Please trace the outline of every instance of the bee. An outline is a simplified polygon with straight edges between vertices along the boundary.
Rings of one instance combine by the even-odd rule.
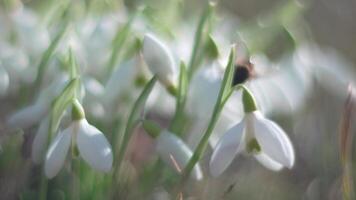
[[[254,77],[255,77],[255,73],[253,64],[247,59],[242,59],[244,60],[237,61],[235,65],[235,72],[234,72],[232,84],[233,86],[244,83],[250,79]]]

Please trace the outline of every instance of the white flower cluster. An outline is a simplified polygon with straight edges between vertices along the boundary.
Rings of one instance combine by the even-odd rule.
[[[35,13],[26,8],[20,8],[7,17],[0,16],[0,27],[8,27],[1,24],[10,23],[11,27],[0,31],[0,96],[4,98],[14,94],[20,98],[35,98],[34,102],[12,113],[7,120],[7,126],[12,129],[19,128],[27,132],[30,127],[38,126],[32,148],[32,159],[37,165],[43,161],[46,177],[53,178],[62,169],[71,148],[78,148],[80,156],[94,169],[104,172],[111,172],[116,155],[110,146],[117,141],[107,140],[102,132],[87,121],[92,119],[111,124],[118,113],[126,113],[150,78],[155,76],[160,84],[156,84],[149,96],[144,109],[169,118],[176,113],[175,101],[182,93],[180,62],[189,64],[188,55],[193,54],[191,38],[187,38],[187,32],[192,35],[193,31],[185,26],[174,35],[172,41],[153,31],[144,18],[137,17],[130,25],[126,16],[109,15],[101,18],[86,18],[70,23],[64,32],[44,68],[39,67],[53,42],[52,35],[58,34],[59,30],[51,30],[41,24]],[[300,44],[295,51],[274,62],[262,55],[251,55],[248,62],[253,65],[253,69],[241,69],[248,76],[239,84],[244,84],[243,89],[233,92],[222,109],[209,141],[214,150],[210,163],[210,171],[213,176],[218,176],[228,167],[238,153],[242,153],[254,156],[266,168],[277,171],[284,167],[292,168],[295,161],[295,152],[287,133],[279,126],[263,116],[275,112],[291,112],[301,107],[314,81],[335,80],[330,86],[337,90],[355,77],[353,72],[347,67],[337,72],[334,68],[335,62],[327,62],[334,59],[320,52],[316,46]],[[232,33],[227,33],[226,26],[236,26],[223,23],[211,31],[209,49],[217,57],[195,61],[196,65],[194,70],[188,65],[186,70],[193,73],[188,77],[183,112],[189,124],[184,130],[187,142],[177,133],[169,129],[161,130],[150,135],[156,140],[156,152],[164,162],[179,172],[185,169],[189,164],[213,113],[223,81],[230,43]],[[66,57],[70,47],[78,62],[81,85],[77,90],[76,101],[80,101],[86,113],[79,118],[70,118],[66,108],[55,137],[47,150],[47,141],[51,138],[49,134],[53,102],[62,92],[70,81],[70,71]],[[196,164],[192,172],[192,177],[197,180],[202,180],[203,174],[201,166]],[[244,100],[246,95],[251,99],[254,109],[245,109],[252,103]],[[119,50],[115,51],[113,46],[117,41],[121,42]],[[21,93],[25,90],[31,91],[33,87],[36,91],[31,94]],[[124,31],[128,31],[127,38],[123,39]],[[43,78],[37,79],[42,72]],[[343,78],[334,78],[334,74]],[[15,41],[8,40],[13,37]]]

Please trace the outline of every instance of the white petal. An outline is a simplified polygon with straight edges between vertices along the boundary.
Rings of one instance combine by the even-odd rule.
[[[286,134],[277,124],[272,121],[262,117],[258,116],[255,121],[255,135],[257,140],[260,145],[263,152],[267,154],[270,158],[286,167],[291,168],[294,164],[295,159],[294,150],[290,140]]]
[[[122,97],[126,92],[131,90],[132,91],[133,82],[136,75],[136,71],[137,67],[136,64],[136,60],[132,59],[128,61],[123,63],[118,67],[115,70],[111,75],[105,86],[104,93],[105,98],[101,99],[103,100],[105,104],[109,104],[110,107],[110,105],[118,100],[118,98]]]
[[[186,166],[188,163],[193,153],[192,152],[190,148],[179,138],[175,135],[165,130],[161,132],[161,133],[157,139],[157,143],[156,150],[162,160],[168,165],[175,170],[180,173]],[[190,176],[196,180],[201,180],[203,177],[203,175],[199,164],[196,164]]]
[[[80,154],[87,163],[92,167],[97,170],[105,172],[109,172],[112,168],[113,158],[111,147],[109,143],[103,133],[95,127],[89,124],[86,120],[87,119],[83,119],[79,122],[80,124],[77,137],[77,144]]]
[[[7,92],[7,91],[9,84],[9,76],[7,72],[4,68],[4,67],[0,65],[0,96],[4,96]]]
[[[231,163],[241,148],[244,140],[244,134],[243,132],[245,124],[245,120],[242,120],[241,122],[229,129],[219,141],[214,150],[210,161],[210,165],[209,166],[211,175],[215,177],[219,176],[219,175],[225,171],[225,170]]]
[[[253,156],[258,160],[256,161],[258,161],[265,167],[270,170],[277,171],[281,170],[283,167],[284,166],[279,163],[273,160],[265,154],[264,153],[260,153]]]
[[[154,36],[150,34],[146,34],[144,37],[143,44],[143,56],[146,63],[152,73],[157,75],[159,80],[166,86],[176,85],[175,84],[175,67],[172,55],[168,48],[158,39]]]
[[[56,137],[54,141],[51,145],[47,153],[45,163],[45,174],[48,178],[52,178],[57,175],[63,166],[71,143],[71,139],[73,132],[73,127],[71,126],[59,133]]]
[[[24,129],[29,127],[35,124],[41,119],[44,117],[48,109],[47,105],[41,102],[39,102],[35,104],[24,108],[19,111],[18,111],[10,116],[7,121],[7,125],[11,128],[20,128]]]
[[[36,134],[32,145],[32,149],[31,153],[33,162],[37,164],[40,164],[44,158],[45,156],[45,148],[46,148],[49,131],[49,119],[47,116],[40,124],[40,125]]]

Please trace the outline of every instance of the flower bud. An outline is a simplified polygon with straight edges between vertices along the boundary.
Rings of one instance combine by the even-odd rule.
[[[171,89],[168,91],[173,91],[172,88],[176,88],[176,80],[177,76],[176,75],[175,66],[172,55],[168,48],[164,44],[151,34],[147,34],[144,36],[142,53],[145,61],[152,74],[157,75],[158,79],[165,87]]]

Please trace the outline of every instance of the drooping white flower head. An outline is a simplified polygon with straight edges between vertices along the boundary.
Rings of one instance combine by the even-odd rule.
[[[137,61],[136,59],[132,59],[130,60],[125,62],[116,68],[112,74],[107,82],[105,87],[103,96],[105,96],[105,98],[103,98],[104,104],[109,107],[125,95],[128,91],[132,91],[134,87],[132,87],[136,74],[137,65]]]
[[[50,105],[52,101],[60,92],[64,87],[68,79],[68,76],[60,76],[57,80],[53,81],[48,87],[42,90],[39,96],[34,104],[26,107],[12,114],[7,120],[7,126],[11,128],[20,128],[24,129],[29,127],[35,124],[45,117],[48,112]]]
[[[164,162],[172,168],[179,172],[185,168],[189,161],[192,155],[193,154],[191,150],[180,138],[166,130],[163,130],[157,138],[157,143],[156,150],[159,155]],[[196,164],[191,174],[192,178],[196,180],[201,180],[203,177],[203,175],[199,164]]]
[[[211,66],[206,66],[199,69],[197,71],[194,75],[190,84],[190,88],[188,92],[186,111],[194,122],[190,130],[189,129],[188,143],[193,149],[198,144],[209,122],[215,104],[217,100],[222,80],[223,70],[222,66],[217,62],[213,62]],[[229,99],[221,112],[219,119],[209,140],[211,146],[215,146],[222,133],[226,132],[231,127],[238,121],[242,119],[244,113],[239,101],[242,93],[236,92]]]
[[[47,144],[49,128],[49,122],[50,124],[49,116],[46,117],[46,118],[42,120],[40,124],[36,134],[33,141],[32,146],[31,156],[32,160],[35,164],[40,164],[43,160],[45,156],[45,148]]]
[[[231,163],[238,153],[245,153],[253,155],[262,165],[271,170],[277,171],[282,169],[283,167],[292,168],[295,161],[295,157],[293,145],[285,132],[274,122],[266,118],[258,111],[253,102],[252,104],[246,103],[246,98],[252,98],[247,96],[248,95],[246,91],[243,92],[244,105],[246,114],[243,120],[228,130],[218,143],[215,148],[210,161],[210,173],[214,176],[219,176]]]
[[[145,61],[152,74],[157,75],[159,80],[166,88],[171,89],[176,87],[177,81],[177,76],[176,67],[171,53],[164,43],[162,43],[159,39],[154,36],[150,34],[145,34],[143,42],[143,47],[142,54]]]
[[[21,8],[12,13],[11,17],[14,23],[14,28],[15,28],[18,39],[21,44],[26,49],[27,53],[32,55],[37,56],[49,45],[50,39],[49,34],[46,28],[40,22],[36,13],[31,10],[24,7]]]
[[[95,127],[89,124],[85,118],[73,121],[71,125],[63,131],[58,134],[51,145],[46,155],[45,164],[45,174],[48,178],[52,178],[57,175],[63,166],[67,156],[72,140],[76,142],[80,155],[90,166],[96,170],[104,172],[108,172],[112,169],[113,157],[111,147],[109,143],[103,133]]]
[[[156,151],[162,160],[169,166],[179,173],[181,173],[187,165],[189,161],[193,154],[191,150],[184,141],[183,141],[173,133],[167,130],[163,130],[155,123],[146,119],[143,123],[143,127],[147,133],[151,136],[156,139]],[[196,164],[194,167],[190,176],[196,180],[201,180],[203,177],[202,171],[199,164]]]

